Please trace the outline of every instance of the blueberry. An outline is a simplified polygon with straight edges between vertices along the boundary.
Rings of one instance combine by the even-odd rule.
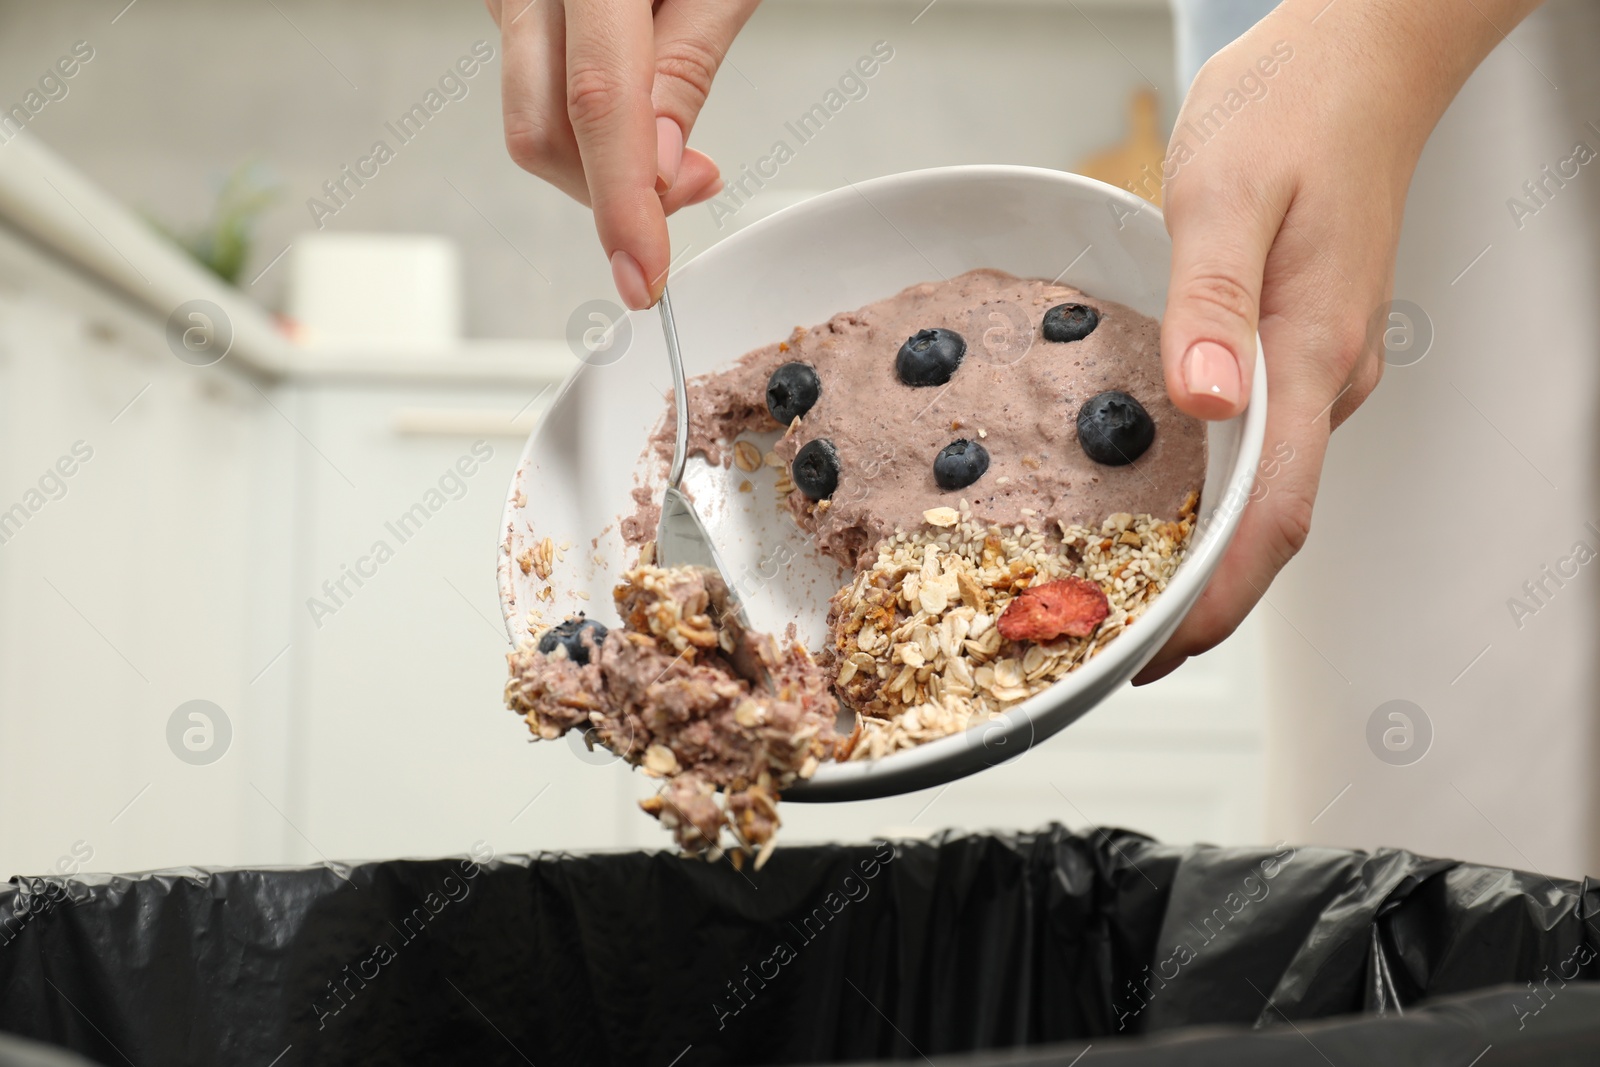
[[[964,339],[953,331],[941,328],[922,329],[902,345],[896,359],[896,374],[905,385],[916,387],[941,386],[949,381],[962,361],[967,347]]]
[[[813,367],[803,362],[788,362],[777,368],[769,378],[766,391],[766,400],[769,411],[774,419],[787,427],[796,417],[803,417],[818,401],[821,391],[821,383]]]
[[[1095,330],[1099,321],[1099,313],[1093,308],[1083,304],[1067,303],[1050,308],[1045,314],[1042,322],[1041,333],[1048,342],[1069,342],[1081,340]]]
[[[1132,463],[1150,447],[1155,435],[1155,426],[1147,411],[1135,398],[1123,392],[1113,390],[1100,393],[1085,402],[1076,418],[1079,443],[1088,457],[1100,464],[1118,466]]]
[[[933,465],[935,480],[942,489],[953,490],[967,487],[979,480],[987,472],[990,462],[989,454],[981,443],[965,439],[958,439],[943,448],[936,457]]]
[[[566,649],[568,658],[581,666],[590,662],[590,647],[581,639],[585,631],[589,634],[595,648],[598,649],[607,636],[608,630],[603,624],[586,618],[580,613],[547,630],[541,637],[537,647],[541,653],[549,654],[554,652],[558,646]]]
[[[800,448],[792,464],[792,481],[811,500],[820,500],[830,497],[837,487],[840,470],[840,463],[836,448],[830,440],[819,437]]]

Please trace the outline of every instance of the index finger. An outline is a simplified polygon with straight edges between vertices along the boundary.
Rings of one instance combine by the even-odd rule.
[[[655,66],[652,7],[641,0],[568,0],[567,11],[567,110],[580,152],[601,243],[609,259],[619,294],[631,308],[642,309],[654,303],[663,287],[670,256],[666,221],[656,189],[657,158],[655,114],[651,98]]]
[[[1160,651],[1132,680],[1138,686],[1158,679],[1189,657],[1208,651],[1232,633],[1266,593],[1274,578],[1305,543],[1331,431],[1327,418],[1337,386],[1329,378],[1319,330],[1269,315],[1261,321],[1262,340],[1277,356],[1267,362],[1267,426],[1261,454],[1247,499],[1232,506],[1243,508],[1236,531],[1216,571],[1195,604]]]

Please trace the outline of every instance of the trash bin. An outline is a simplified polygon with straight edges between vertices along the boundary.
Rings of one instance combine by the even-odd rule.
[[[448,1063],[667,1066],[906,1060],[966,1052],[956,1063],[1019,1062],[1096,1064],[1468,1064],[1600,1063],[1600,936],[1595,885],[1384,850],[1176,847],[1121,830],[1072,831],[1053,825],[1037,833],[943,836],[928,841],[779,848],[761,872],[654,853],[494,856],[486,845],[463,857],[265,870],[179,869],[139,875],[15,880],[0,892],[0,1030],[67,1047],[103,1065],[248,1065]]]

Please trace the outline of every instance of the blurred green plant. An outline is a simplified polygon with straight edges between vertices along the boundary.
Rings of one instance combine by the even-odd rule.
[[[255,227],[260,217],[279,197],[283,187],[258,162],[246,162],[235,168],[220,182],[209,218],[202,224],[187,229],[171,226],[147,214],[150,224],[187,252],[200,264],[230,284],[237,285],[253,246]]]

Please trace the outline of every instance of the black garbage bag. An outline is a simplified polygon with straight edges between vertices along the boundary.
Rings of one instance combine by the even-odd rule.
[[[780,848],[761,872],[649,853],[493,857],[486,846],[463,858],[269,870],[175,870],[143,875],[16,880],[0,892],[0,1029],[75,1049],[103,1065],[448,1063],[694,1065],[908,1059],[1039,1046],[1013,1062],[1069,1063],[1091,1043],[1093,1057],[1127,1063],[1468,1063],[1493,1045],[1484,1063],[1600,1063],[1600,942],[1595,885],[1386,851],[1176,847],[1120,830],[1070,831],[1055,825],[1035,834],[942,836],[931,841]]]

